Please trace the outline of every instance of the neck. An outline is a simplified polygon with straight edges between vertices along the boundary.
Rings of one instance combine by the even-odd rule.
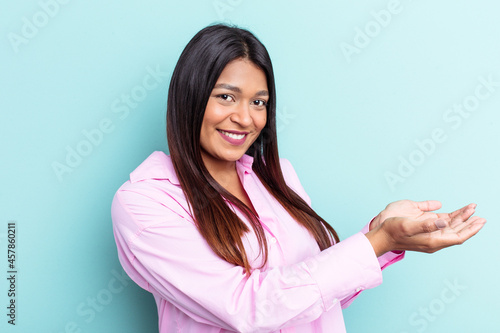
[[[226,188],[234,182],[235,176],[237,177],[236,166],[236,161],[226,161],[215,159],[211,156],[202,152],[202,158],[205,165],[211,176],[222,186]]]

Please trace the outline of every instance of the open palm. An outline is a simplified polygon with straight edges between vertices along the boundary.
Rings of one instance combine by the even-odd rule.
[[[418,202],[407,200],[402,200],[390,204],[378,215],[374,218],[370,225],[370,231],[366,234],[378,256],[388,251],[414,251],[431,253],[450,246],[461,244],[476,234],[485,224],[486,220],[476,216],[472,217],[475,211],[476,204],[469,204],[451,213],[437,213],[433,212],[441,207],[441,202],[433,200]]]
[[[450,221],[452,227],[455,218],[461,215],[461,220],[467,220],[475,211],[476,204],[470,204],[450,213],[436,213],[432,212],[442,207],[441,202],[435,200],[421,201],[420,202],[408,200],[401,200],[389,204],[380,214],[375,217],[370,226],[370,230],[375,228],[389,218],[398,217],[407,217],[417,221],[421,221],[431,219],[442,219],[446,221]]]

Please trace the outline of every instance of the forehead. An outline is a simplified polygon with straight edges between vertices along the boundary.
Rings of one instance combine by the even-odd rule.
[[[246,87],[249,89],[254,88],[260,90],[264,89],[267,90],[267,79],[263,70],[252,62],[247,59],[235,59],[228,63],[217,80],[217,84],[224,83],[233,85],[241,88]]]

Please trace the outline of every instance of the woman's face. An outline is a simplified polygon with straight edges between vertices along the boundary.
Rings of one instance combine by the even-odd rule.
[[[242,156],[256,139],[266,124],[267,116],[267,104],[269,95],[265,73],[253,63],[245,59],[236,59],[227,64],[217,81],[212,91],[207,104],[201,128],[200,139],[202,154],[205,165],[212,165],[219,162],[234,162],[241,158]]]

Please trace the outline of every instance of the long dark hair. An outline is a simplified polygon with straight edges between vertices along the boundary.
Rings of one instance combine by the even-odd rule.
[[[267,261],[268,249],[264,231],[256,215],[242,202],[218,184],[205,167],[201,156],[200,133],[205,110],[210,95],[222,71],[229,62],[236,59],[247,59],[259,67],[266,75],[269,97],[267,108],[267,123],[259,136],[246,153],[253,157],[253,170],[267,189],[296,220],[307,229],[315,239],[322,251],[339,241],[336,231],[325,221],[298,195],[286,184],[282,174],[279,160],[276,131],[276,92],[272,65],[268,52],[262,43],[249,31],[235,27],[219,24],[207,27],[198,32],[186,46],[179,59],[172,76],[168,94],[167,117],[167,138],[172,161],[177,175],[194,217],[197,228],[215,253],[228,262],[244,267],[248,275],[252,271],[242,241],[243,234],[250,231],[246,224],[240,219],[226,203],[224,198],[233,203],[248,219],[257,237],[264,267]]]

